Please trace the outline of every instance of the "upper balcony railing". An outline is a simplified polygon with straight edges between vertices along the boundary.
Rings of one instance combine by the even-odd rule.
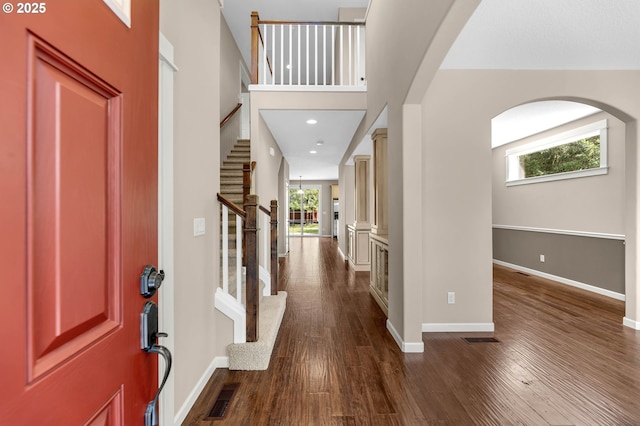
[[[281,87],[287,86],[354,87],[364,88],[366,84],[365,71],[365,23],[341,22],[301,22],[260,20],[257,12],[252,12],[252,59],[251,76],[252,84]]]

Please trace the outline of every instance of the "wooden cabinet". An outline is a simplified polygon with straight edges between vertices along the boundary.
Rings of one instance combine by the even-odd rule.
[[[384,237],[372,233],[370,236],[370,257],[371,261],[370,278],[370,292],[383,311],[388,315],[388,240]]]

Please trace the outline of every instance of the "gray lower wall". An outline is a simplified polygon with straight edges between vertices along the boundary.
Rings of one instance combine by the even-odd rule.
[[[493,228],[493,255],[494,259],[587,284],[625,295],[625,249],[624,242],[620,240],[529,231],[514,230]],[[545,254],[545,262],[540,262],[540,254]]]

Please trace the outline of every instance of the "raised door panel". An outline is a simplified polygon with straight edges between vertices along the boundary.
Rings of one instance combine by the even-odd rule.
[[[122,144],[119,113],[120,95],[99,79],[71,62],[39,40],[32,36],[33,61],[28,89],[32,94],[28,117],[32,135],[29,146],[30,173],[28,202],[30,230],[28,250],[29,280],[28,292],[30,296],[28,333],[30,345],[30,380],[34,379],[58,365],[118,327],[120,323],[120,309],[117,252],[119,236],[118,208],[120,196],[118,155]]]

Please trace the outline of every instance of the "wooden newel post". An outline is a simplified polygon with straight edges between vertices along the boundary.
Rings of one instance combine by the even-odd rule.
[[[259,16],[257,11],[253,11],[251,14],[251,84],[258,84],[258,75],[259,53],[260,34],[259,33]]]
[[[278,226],[278,204],[277,200],[271,200],[270,207],[270,221],[271,227],[270,240],[271,238],[270,247],[270,261],[271,269],[270,273],[271,279],[271,295],[277,295],[278,291]]]
[[[259,204],[257,195],[253,194],[246,197],[244,203],[244,208],[246,215],[244,234],[244,239],[246,246],[246,251],[245,255],[246,261],[246,337],[247,342],[254,342],[258,341],[258,337],[259,295],[258,256],[258,236],[257,217]]]
[[[251,167],[250,163],[243,163],[243,192],[242,196],[243,204],[243,210],[247,211],[246,210],[246,203],[247,197],[250,193],[251,179]],[[247,267],[246,258],[246,240],[243,240],[242,251],[242,265]],[[243,230],[246,225],[246,221],[243,225]]]

